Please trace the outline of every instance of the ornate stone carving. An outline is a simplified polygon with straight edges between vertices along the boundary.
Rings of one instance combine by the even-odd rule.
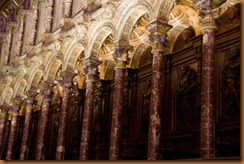
[[[142,115],[142,135],[145,136],[148,134],[149,124],[150,108],[151,92],[151,80],[147,79],[149,80],[146,81],[145,88],[142,93],[143,94],[143,98]]]
[[[179,122],[178,127],[180,129],[186,129],[191,127],[192,120],[192,116],[194,103],[194,94],[196,83],[196,71],[188,66],[184,66],[180,68],[180,70],[178,82],[178,89],[176,95],[176,102],[177,106],[176,109],[178,124]]]
[[[225,14],[224,13],[220,19],[218,19],[218,23],[220,24],[219,31],[219,32],[223,32],[227,30],[232,28],[233,27],[240,25],[240,10],[238,8],[234,7],[229,7]]]
[[[165,45],[167,35],[166,34],[167,31],[171,28],[172,28],[172,26],[167,24],[160,20],[157,20],[153,22],[146,28],[151,32],[150,38],[151,36],[152,44],[151,44],[153,51],[157,50],[158,51],[165,51],[165,49],[166,43]]]
[[[228,56],[225,60],[223,67],[222,74],[222,86],[221,90],[223,95],[222,104],[222,109],[223,115],[225,118],[229,118],[236,112],[240,110],[240,50],[239,48],[235,48],[228,51]]]
[[[97,70],[98,65],[101,64],[101,61],[95,60],[97,59],[88,58],[83,61],[84,69],[83,67],[84,71],[84,72],[87,76],[86,82],[87,80],[90,81],[88,80],[94,81],[98,71]]]

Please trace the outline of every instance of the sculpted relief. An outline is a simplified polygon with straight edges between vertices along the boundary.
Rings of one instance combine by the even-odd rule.
[[[179,71],[178,80],[178,88],[176,94],[176,101],[177,107],[176,105],[176,110],[177,116],[176,114],[177,122],[177,129],[187,129],[191,127],[194,107],[194,100],[195,96],[194,96],[196,84],[196,71],[192,68],[190,66],[184,65],[186,66],[181,67]]]
[[[145,136],[147,135],[149,127],[149,122],[150,110],[150,106],[151,90],[151,81],[148,79],[145,83],[145,87],[143,91],[142,92],[143,96],[142,113],[142,135]]]
[[[232,116],[234,113],[239,111],[240,107],[240,50],[239,48],[235,48],[230,50],[224,62],[224,63],[222,71],[222,86],[221,90],[222,94],[222,111],[223,117],[227,118]]]

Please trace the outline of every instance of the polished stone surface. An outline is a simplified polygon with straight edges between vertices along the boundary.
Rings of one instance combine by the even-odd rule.
[[[162,85],[163,71],[163,64],[164,64],[163,60],[163,56],[162,52],[156,51],[154,51],[153,54],[152,73],[152,83],[151,98],[150,115],[149,128],[148,147],[148,160],[157,160],[158,158],[160,139],[161,120],[159,112],[162,110],[162,91],[163,83]]]
[[[85,102],[83,119],[82,130],[81,141],[80,150],[80,154],[79,159],[82,160],[88,160],[88,153],[90,137],[90,125],[92,117],[93,111],[92,112],[93,108],[93,99],[94,85],[94,81],[86,81],[86,98]]]
[[[17,132],[17,122],[18,118],[19,106],[18,104],[14,104],[12,108],[12,117],[10,131],[8,141],[7,152],[5,160],[13,160],[13,157],[15,145],[15,139]]]
[[[214,54],[215,34],[215,30],[213,29],[205,29],[203,32],[203,40],[202,69],[202,92],[201,101],[202,101],[201,118],[201,158],[210,159],[214,157],[214,136],[215,119],[214,98]]]
[[[44,159],[45,153],[44,155],[45,149],[44,151],[45,145],[45,139],[47,131],[49,114],[50,109],[51,97],[52,93],[53,85],[45,81],[43,91],[44,96],[43,100],[41,116],[40,121],[40,125],[38,129],[37,145],[36,149],[35,158],[37,160],[44,160]]]
[[[56,155],[55,159],[58,160],[62,160],[64,159],[65,147],[65,140],[67,128],[68,115],[69,105],[70,92],[71,86],[72,86],[70,82],[67,82],[67,84],[65,84],[70,86],[64,86],[63,89],[62,105],[61,110],[60,122],[58,134],[58,139],[57,144]]]
[[[113,103],[113,109],[112,120],[111,133],[110,142],[109,159],[112,160],[118,160],[119,155],[119,151],[121,134],[121,118],[123,106],[124,85],[125,77],[125,69],[121,68],[115,68],[115,85]]]
[[[20,158],[18,159],[23,160],[29,159],[28,158],[29,142],[29,140],[31,129],[33,113],[33,105],[35,98],[36,95],[33,95],[31,93],[27,99],[27,103],[26,110],[25,120],[22,136],[21,148],[20,153]]]
[[[2,159],[3,146],[4,142],[4,135],[6,130],[4,129],[6,129],[7,113],[7,112],[9,108],[9,106],[5,106],[3,105],[1,106],[0,119],[0,153],[1,151],[0,155],[0,159]]]

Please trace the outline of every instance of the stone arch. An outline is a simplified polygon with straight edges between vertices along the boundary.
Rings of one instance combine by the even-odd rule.
[[[1,102],[2,100],[1,104],[3,104],[5,102],[9,104],[11,99],[12,99],[13,94],[13,90],[12,87],[8,86],[4,89],[2,96],[2,98]]]
[[[172,53],[173,51],[173,49],[177,39],[184,30],[190,28],[190,27],[178,25],[178,26],[173,27],[168,33],[168,37],[166,51],[168,53]]]
[[[98,59],[99,51],[102,46],[102,45],[107,37],[111,34],[114,36],[116,35],[114,26],[111,22],[107,21],[105,21],[100,23],[95,27],[93,28],[92,32],[87,33],[89,34],[88,37],[90,36],[94,36],[89,40],[87,45],[90,45],[87,47],[87,51],[85,52],[85,56],[87,57],[91,57],[97,59]]]
[[[115,20],[117,20],[116,23],[117,21],[116,26],[115,24],[117,31],[119,29],[121,25],[123,25],[131,14],[135,14],[136,13],[138,8],[140,8],[148,12],[149,16],[150,19],[151,17],[151,12],[152,14],[154,9],[151,2],[149,1],[151,0],[144,0],[136,1],[126,0],[128,1],[123,1],[118,8],[114,17]],[[120,36],[119,34],[118,36]]]
[[[63,69],[64,70],[65,70],[69,67],[73,69],[75,68],[75,65],[80,55],[84,50],[84,42],[82,40],[78,42],[76,41],[78,40],[74,40],[70,45],[68,49],[70,50],[66,51],[64,60]]]
[[[110,60],[104,60],[102,64],[98,66],[98,68],[100,73],[99,76],[100,74],[100,79],[105,80],[110,80],[114,79],[114,68],[116,63],[114,62],[116,61]]]
[[[52,61],[56,59],[55,54],[53,51],[49,50],[45,52],[44,51],[43,56],[45,56],[44,62],[42,63],[46,63],[44,65],[44,72],[48,72],[49,69],[50,71],[51,63],[54,62]]]
[[[199,15],[195,9],[189,6],[185,5],[176,5],[172,10],[170,14],[169,23],[169,24],[173,26],[180,25],[185,26],[187,28],[189,26],[191,26],[194,30],[196,34],[197,35],[201,34],[201,26],[199,20]]]
[[[39,83],[43,76],[43,71],[39,68],[34,68],[30,74],[29,78],[27,80],[28,84],[29,84],[26,89],[27,91],[31,89],[31,87],[37,87]]]
[[[23,96],[21,95],[23,94],[25,90],[27,85],[27,81],[22,77],[20,77],[17,81],[14,87],[13,97],[19,96]]]
[[[177,39],[184,30],[189,29],[190,29],[194,31],[194,35],[200,35],[201,31],[201,26],[199,20],[197,11],[191,7],[186,5],[176,5],[172,10],[170,14],[169,21],[168,23],[173,26],[167,33],[168,37],[167,39],[167,43],[166,52],[168,53],[172,53],[173,51],[174,46]]]
[[[176,5],[178,1],[176,0],[156,0],[158,1],[154,3],[158,5],[153,6],[156,7],[153,9],[155,9],[153,14],[152,15],[152,21],[159,19],[165,22],[166,23],[168,22],[170,13],[175,5]]]
[[[142,55],[146,52],[145,51],[151,47],[149,44],[140,44],[140,45],[136,47],[133,53],[133,55],[130,62],[129,67],[134,69],[139,68]]]
[[[54,59],[52,63],[49,65],[51,65],[49,71],[48,69],[45,73],[44,79],[43,79],[44,81],[48,80],[52,80],[54,81],[56,77],[56,75],[59,69],[62,64],[62,61],[58,59]]]
[[[4,83],[0,85],[2,85],[0,95],[1,93],[0,99],[1,97],[0,101],[0,104],[3,104],[4,102],[4,97],[6,96],[7,88],[11,88],[12,82],[13,81],[12,77],[8,76],[6,78],[5,76]]]
[[[123,19],[121,22],[119,21],[117,22],[116,27],[118,34],[115,38],[115,40],[122,40],[130,42],[129,41],[130,35],[135,25],[140,18],[145,14],[149,14],[149,11],[147,7],[143,5],[137,5],[127,9],[131,9],[131,11],[126,11],[129,12],[125,15],[126,16],[122,15]],[[120,22],[122,24],[119,24]]]

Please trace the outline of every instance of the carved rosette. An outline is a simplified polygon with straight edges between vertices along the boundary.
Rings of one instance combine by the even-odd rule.
[[[160,20],[157,20],[153,22],[147,27],[151,33],[153,37],[153,41],[151,46],[152,48],[153,57],[152,70],[152,84],[150,108],[149,130],[148,145],[148,160],[158,160],[159,156],[160,135],[161,123],[161,119],[159,114],[162,109],[162,95],[163,83],[162,85],[163,79],[163,70],[165,57],[164,56],[165,51],[165,47],[164,43],[166,42],[166,33],[172,26],[169,25],[165,23]]]

